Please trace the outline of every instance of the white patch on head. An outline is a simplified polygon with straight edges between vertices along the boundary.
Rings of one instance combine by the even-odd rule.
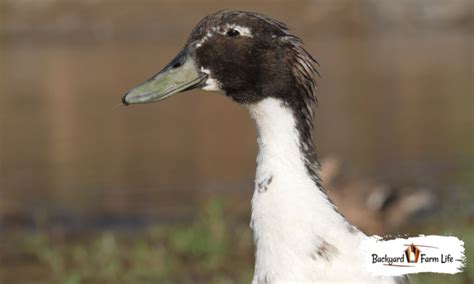
[[[197,48],[201,47],[203,43],[204,43],[208,40],[208,36],[207,35],[205,36],[200,40],[196,43],[196,48]]]
[[[239,32],[241,36],[252,37],[254,37],[253,36],[249,28],[237,25],[228,25],[227,28],[229,29],[233,29]]]
[[[240,36],[253,37],[253,36],[249,28],[248,27],[240,26],[236,24],[227,24],[222,32],[222,30],[220,30],[218,31],[222,34],[226,34],[229,30],[235,30],[239,32]]]
[[[211,77],[210,70],[203,67],[201,67],[200,71],[208,75],[208,77],[205,83],[206,85],[201,89],[208,91],[223,91],[220,86],[221,86],[221,83],[217,80]]]
[[[239,32],[240,36],[251,37],[253,37],[252,33],[248,27],[240,26],[236,24],[226,24],[226,26],[224,27],[212,27],[203,38],[197,42],[195,47],[198,48],[202,46],[207,40],[213,36],[213,33],[218,33],[224,35],[230,30],[235,30]]]
[[[196,48],[198,48],[202,46],[202,44],[204,44],[209,38],[213,36],[214,35],[210,32],[208,32],[203,38],[196,43]]]

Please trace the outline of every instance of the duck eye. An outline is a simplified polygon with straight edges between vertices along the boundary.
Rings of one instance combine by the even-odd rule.
[[[234,29],[231,29],[227,31],[226,35],[230,37],[234,37],[240,35],[239,31],[238,31]]]

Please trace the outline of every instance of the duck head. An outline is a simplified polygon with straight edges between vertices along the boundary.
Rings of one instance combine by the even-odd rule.
[[[193,30],[184,47],[173,60],[154,76],[125,94],[122,100],[125,105],[134,104],[156,102],[182,92],[196,88],[212,91],[221,91],[233,100],[242,104],[253,104],[267,97],[275,97],[292,104],[303,99],[306,103],[315,101],[314,92],[315,87],[314,78],[317,73],[314,65],[316,61],[301,47],[301,40],[297,37],[290,34],[285,24],[256,13],[237,11],[220,11],[201,20]],[[289,87],[295,91],[289,92]]]

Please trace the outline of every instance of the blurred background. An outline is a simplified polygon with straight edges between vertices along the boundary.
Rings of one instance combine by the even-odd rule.
[[[225,8],[260,12],[287,23],[295,33],[303,38],[307,50],[320,62],[319,103],[316,121],[316,143],[323,165],[324,182],[331,197],[349,219],[368,234],[431,234],[454,235],[464,239],[469,259],[464,273],[453,275],[420,274],[413,277],[414,283],[472,283],[474,278],[472,259],[474,250],[473,45],[473,3],[469,0],[391,0],[207,1],[96,0],[72,1],[46,0],[0,0],[0,283],[248,283],[253,273],[253,247],[248,223],[257,149],[254,126],[245,109],[215,93],[192,91],[157,104],[120,107],[121,96],[130,88],[160,70],[180,50],[194,25],[207,14]]]

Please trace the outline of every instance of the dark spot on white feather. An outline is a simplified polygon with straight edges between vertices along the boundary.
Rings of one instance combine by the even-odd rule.
[[[354,234],[356,234],[358,231],[358,229],[354,226],[349,223],[345,224],[347,225],[347,229],[349,233]]]
[[[259,194],[267,191],[269,186],[272,182],[273,180],[273,176],[270,176],[270,177],[261,182],[259,182],[257,186]]]
[[[312,258],[316,261],[321,260],[330,261],[338,252],[337,248],[327,242],[323,240],[316,250],[312,256]]]

